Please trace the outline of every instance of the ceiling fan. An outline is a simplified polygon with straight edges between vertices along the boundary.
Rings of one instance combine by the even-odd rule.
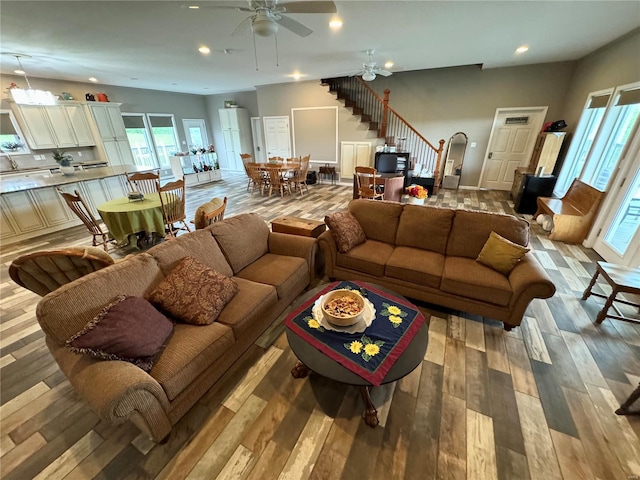
[[[365,52],[369,58],[369,62],[363,64],[363,69],[353,75],[357,76],[361,76],[363,80],[368,81],[373,81],[376,77],[377,74],[381,75],[385,77],[392,75],[392,72],[389,71],[377,66],[375,61],[373,61],[374,49],[370,49]]]
[[[286,2],[280,3],[276,0],[248,0],[249,7],[214,6],[210,8],[218,8],[233,9],[245,12],[251,12],[255,14],[248,17],[237,26],[231,35],[238,35],[243,33],[251,27],[254,34],[265,37],[274,36],[278,31],[279,25],[302,37],[310,35],[313,31],[303,24],[284,14],[308,14],[319,13],[328,14],[337,12],[334,1],[312,1]]]

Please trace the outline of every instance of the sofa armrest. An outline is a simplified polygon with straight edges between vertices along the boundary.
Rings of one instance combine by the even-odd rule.
[[[337,245],[333,236],[330,230],[327,230],[318,237],[318,245],[324,254],[325,260],[325,269],[326,275],[330,278],[334,278],[333,270],[337,262]]]
[[[512,313],[512,322],[508,322],[514,326],[520,324],[525,311],[530,302],[535,298],[550,298],[556,293],[556,287],[536,258],[533,253],[529,252],[525,256],[514,268],[511,272],[508,278],[511,286],[514,293],[510,305]]]
[[[279,255],[299,257],[305,259],[308,265],[310,278],[313,281],[315,273],[315,259],[317,248],[317,241],[315,238],[274,232],[270,232],[268,240],[268,245],[269,253]]]
[[[136,425],[156,441],[160,441],[168,435],[171,429],[171,423],[167,415],[170,408],[169,401],[163,389],[157,381],[147,373],[131,363],[120,361],[103,361],[94,359],[84,355],[73,353],[65,347],[56,344],[47,336],[46,342],[54,358],[76,391],[89,405],[98,416],[111,424],[122,424],[134,415],[138,417]],[[140,426],[140,417],[144,420]]]

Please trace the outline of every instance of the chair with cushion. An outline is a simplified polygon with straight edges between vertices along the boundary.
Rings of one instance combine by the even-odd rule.
[[[56,187],[57,190],[63,198],[69,207],[82,221],[89,231],[93,236],[92,245],[97,246],[98,244],[97,237],[101,237],[101,242],[105,251],[108,251],[107,242],[110,241],[108,231],[104,231],[98,223],[76,189],[73,194],[64,192],[60,187]]]
[[[131,191],[136,191],[145,194],[156,193],[156,182],[160,180],[160,170],[155,170],[157,171],[129,173],[126,174],[127,179]]]
[[[358,193],[359,198],[384,200],[384,194],[377,191],[375,181],[376,173],[376,169],[372,167],[356,166],[355,171],[357,181]]]
[[[176,237],[179,230],[184,230],[191,231],[185,220],[186,219],[185,206],[185,184],[184,178],[173,182],[170,182],[163,186],[156,182],[156,186],[160,199],[166,231],[171,237]],[[178,222],[181,222],[183,226],[182,228],[173,225]]]
[[[196,230],[205,228],[213,223],[223,220],[227,202],[227,197],[224,197],[224,199],[214,198],[212,200],[201,205],[196,209],[194,222]]]
[[[9,277],[19,285],[41,296],[48,294],[61,286],[85,275],[113,264],[114,260],[109,254],[96,247],[70,247],[61,249],[39,251],[22,255],[14,259],[9,266]]]

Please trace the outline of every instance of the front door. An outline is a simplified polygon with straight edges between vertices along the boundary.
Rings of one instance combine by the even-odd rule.
[[[274,116],[272,117],[264,117],[265,146],[267,158],[276,157],[289,158],[291,155],[291,148],[289,124],[289,116]]]
[[[536,138],[541,129],[548,107],[532,107],[519,109],[511,108],[497,108],[490,137],[489,144],[481,176],[480,187],[495,190],[510,190],[513,184],[515,168],[528,165],[532,153]]]

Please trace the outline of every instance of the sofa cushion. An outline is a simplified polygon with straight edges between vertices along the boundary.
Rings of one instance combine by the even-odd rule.
[[[387,261],[385,269],[385,276],[400,279],[438,289],[440,285],[444,264],[444,256],[440,253],[416,248],[399,246],[395,248],[391,256]]]
[[[354,248],[345,254],[338,253],[336,262],[339,267],[351,269],[374,276],[383,277],[385,272],[385,266],[394,249],[392,245],[383,242],[372,240],[367,240],[366,242]]]
[[[509,281],[504,275],[469,258],[446,256],[440,289],[445,292],[502,306],[508,305],[513,293]]]
[[[185,257],[171,272],[151,293],[149,298],[151,302],[181,321],[195,325],[208,325],[216,319],[224,307],[236,293],[238,288],[234,280],[211,269],[191,257]]]
[[[194,382],[197,377],[231,347],[236,343],[232,330],[227,326],[215,322],[206,326],[196,326],[184,324],[175,324],[174,332],[162,354],[149,373],[154,378],[160,383],[170,400],[174,400],[185,388]]]
[[[495,232],[491,232],[490,236],[477,258],[478,262],[495,270],[507,276],[515,266],[525,255],[530,249],[516,244],[502,237]]]
[[[395,244],[398,246],[414,247],[420,249],[436,252],[444,255],[446,250],[447,242],[451,228],[454,215],[454,211],[449,209],[425,206],[409,205],[405,205],[399,222]]]
[[[273,286],[254,282],[242,278],[234,277],[239,287],[238,292],[221,313],[217,321],[233,329],[234,335],[237,339],[243,338],[249,330],[260,329],[266,317],[265,312],[275,305],[278,300],[276,290]]]
[[[164,275],[168,275],[178,264],[184,257],[191,256],[208,267],[226,276],[232,276],[233,272],[222,251],[209,230],[198,230],[175,238],[157,245],[146,252],[156,258],[161,269]]]
[[[529,224],[524,220],[511,215],[462,210],[456,210],[450,235],[448,240],[446,256],[458,256],[476,259],[481,250],[493,230],[503,237],[519,245],[527,246],[529,242]]]
[[[245,267],[268,252],[268,246],[269,228],[258,214],[241,214],[213,224],[204,230],[211,232],[220,246],[235,275]]]
[[[66,341],[66,345],[75,353],[83,354],[102,360],[117,360],[126,361],[134,364],[145,371],[149,371],[155,362],[156,358],[173,329],[173,323],[157,310],[145,299],[138,297],[131,297],[120,295],[81,330],[76,334]]]
[[[393,245],[395,241],[399,221],[403,208],[402,204],[395,202],[361,199],[355,199],[350,202],[348,208],[351,213],[355,216],[365,232],[367,239],[375,240]]]
[[[303,290],[309,282],[309,273],[307,263],[304,258],[279,255],[269,253],[264,255],[246,267],[236,274],[236,278],[241,278],[255,282],[275,286],[278,298],[287,298]]]
[[[364,231],[356,218],[349,211],[341,211],[325,216],[324,222],[328,225],[336,243],[338,251],[342,253],[346,253],[354,247],[365,242],[366,238]]]

